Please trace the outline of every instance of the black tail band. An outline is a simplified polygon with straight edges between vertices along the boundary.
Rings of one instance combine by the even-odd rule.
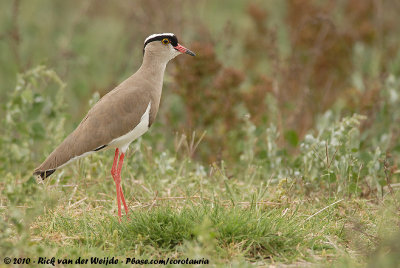
[[[38,171],[33,174],[35,175],[39,175],[43,180],[53,174],[56,170],[57,169],[53,169],[49,170],[43,171]]]

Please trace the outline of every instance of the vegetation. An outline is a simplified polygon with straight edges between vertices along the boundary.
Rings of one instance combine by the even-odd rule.
[[[0,70],[1,74],[0,175],[0,265],[6,256],[13,258],[79,258],[104,257],[147,259],[208,259],[213,266],[274,266],[399,267],[400,211],[400,97],[399,4],[395,1],[356,0],[350,1],[320,1],[298,0],[276,1],[114,1],[112,5],[105,1],[15,1],[0,2]],[[168,66],[161,106],[156,122],[149,132],[130,147],[123,170],[122,186],[130,209],[129,217],[119,224],[116,216],[115,187],[110,172],[113,156],[111,151],[91,155],[59,171],[38,185],[31,172],[78,123],[90,106],[141,65],[142,41],[149,33],[176,32],[181,42],[196,53],[197,57],[179,57]]]

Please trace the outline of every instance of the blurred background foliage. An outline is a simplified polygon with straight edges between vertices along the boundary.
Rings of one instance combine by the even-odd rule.
[[[243,148],[232,147],[232,142],[243,137],[242,126],[248,113],[254,125],[260,129],[271,123],[276,125],[280,134],[279,145],[291,152],[297,151],[299,140],[314,126],[318,115],[334,107],[334,112],[343,116],[358,113],[368,116],[361,128],[370,127],[375,124],[385,124],[382,113],[388,106],[382,89],[388,81],[389,76],[399,77],[400,67],[398,14],[400,6],[396,1],[357,0],[349,1],[308,1],[304,0],[268,1],[116,1],[111,5],[104,1],[2,1],[0,8],[0,47],[1,99],[3,103],[14,87],[17,73],[22,73],[40,64],[50,67],[66,84],[67,112],[70,116],[65,127],[65,134],[75,127],[88,109],[88,99],[97,92],[102,96],[135,71],[141,64],[143,39],[153,32],[175,32],[182,42],[198,54],[197,58],[179,57],[168,69],[161,108],[153,136],[162,135],[169,141],[177,132],[190,136],[195,129],[199,133],[207,132],[195,157],[210,162],[237,158]],[[399,129],[393,129],[391,139],[395,141],[399,134]],[[386,124],[396,128],[387,116]],[[161,139],[162,147],[172,143]]]
[[[202,0],[194,1],[117,0],[112,2],[104,0],[70,1],[34,0],[0,1],[0,137],[0,172],[4,178],[0,203],[13,207],[30,203],[39,186],[34,186],[31,172],[60,141],[76,127],[91,105],[134,72],[141,65],[143,40],[152,33],[174,32],[182,43],[197,54],[196,58],[181,56],[168,64],[160,110],[157,119],[150,132],[131,147],[127,185],[142,180],[148,182],[149,194],[130,188],[131,195],[143,200],[159,195],[174,195],[181,184],[187,185],[186,193],[196,193],[200,187],[205,197],[236,201],[253,201],[254,195],[261,200],[292,200],[296,198],[349,197],[372,199],[379,203],[391,196],[392,216],[399,214],[399,205],[392,187],[399,187],[400,123],[400,2],[395,0],[321,0],[249,1],[241,0],[219,1]],[[96,161],[83,160],[71,169],[59,172],[51,182],[55,186],[66,182],[84,183],[79,178],[85,176],[85,193],[76,194],[81,198],[110,190],[95,179],[100,176],[106,176],[113,152],[90,156]],[[380,255],[388,245],[377,247],[372,236],[361,238],[374,246],[363,251],[365,256],[374,250]],[[51,209],[54,205],[55,199],[52,195],[40,197]],[[16,222],[23,217],[30,224],[29,214],[9,216]],[[74,193],[64,201],[70,204],[79,200]],[[276,186],[276,191],[253,190],[268,187],[270,183]],[[387,243],[398,253],[398,247],[389,239]],[[360,228],[356,230],[369,230],[369,223]],[[112,209],[114,201],[110,198],[108,208]],[[37,216],[41,213],[33,209],[32,215]]]
[[[175,32],[183,44],[197,53],[196,58],[180,56],[170,63],[167,70],[161,108],[151,133],[143,137],[148,162],[161,154],[171,154],[179,160],[193,159],[202,167],[227,165],[229,176],[249,176],[243,166],[254,167],[256,177],[278,181],[286,177],[310,179],[309,187],[324,187],[331,190],[331,184],[335,185],[336,192],[364,194],[381,193],[390,176],[397,176],[400,151],[400,61],[398,15],[400,5],[395,1],[359,0],[347,1],[308,1],[304,0],[270,1],[115,1],[112,5],[104,1],[30,1],[16,0],[1,2],[0,36],[2,125],[0,139],[3,151],[0,170],[7,171],[25,162],[27,169],[20,170],[22,177],[29,176],[30,172],[79,122],[88,109],[102,96],[135,71],[141,64],[143,40],[153,32]],[[145,170],[138,163],[132,164],[139,170]],[[315,180],[324,182],[325,186],[314,184]],[[140,151],[140,142],[135,148]]]

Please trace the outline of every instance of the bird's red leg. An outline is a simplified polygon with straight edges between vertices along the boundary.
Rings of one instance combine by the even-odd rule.
[[[119,151],[118,147],[115,151],[115,155],[114,160],[111,171],[111,173],[116,185],[117,198],[118,210],[118,218],[119,222],[121,222],[121,204],[120,187],[121,189],[120,182],[120,178],[118,174],[118,169],[117,165],[119,153]]]
[[[125,154],[123,153],[122,153],[119,159],[118,169],[117,172],[119,179],[120,182],[121,180],[121,171],[124,159]],[[120,196],[122,200],[126,214],[127,216],[128,214],[128,208],[125,199],[122,189],[122,187],[120,184]]]
[[[115,178],[114,178],[117,174],[117,166],[119,153],[119,149],[117,148],[116,147],[114,159],[111,171],[112,176],[113,176],[115,182]]]
[[[120,185],[120,195],[122,200],[123,206],[124,204],[124,209],[126,213],[127,217],[128,215],[128,209],[124,196],[122,189],[122,185]]]

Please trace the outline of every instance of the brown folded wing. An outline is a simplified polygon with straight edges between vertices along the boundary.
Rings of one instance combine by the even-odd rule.
[[[131,131],[139,122],[151,99],[149,91],[142,87],[130,87],[128,80],[117,88],[106,95],[93,107],[75,130],[57,147],[39,167],[35,169],[34,174],[39,175],[44,178],[50,175],[59,167],[65,164],[72,159],[97,149],[108,144],[113,140]],[[152,109],[150,117],[151,123],[154,119],[156,111]]]

